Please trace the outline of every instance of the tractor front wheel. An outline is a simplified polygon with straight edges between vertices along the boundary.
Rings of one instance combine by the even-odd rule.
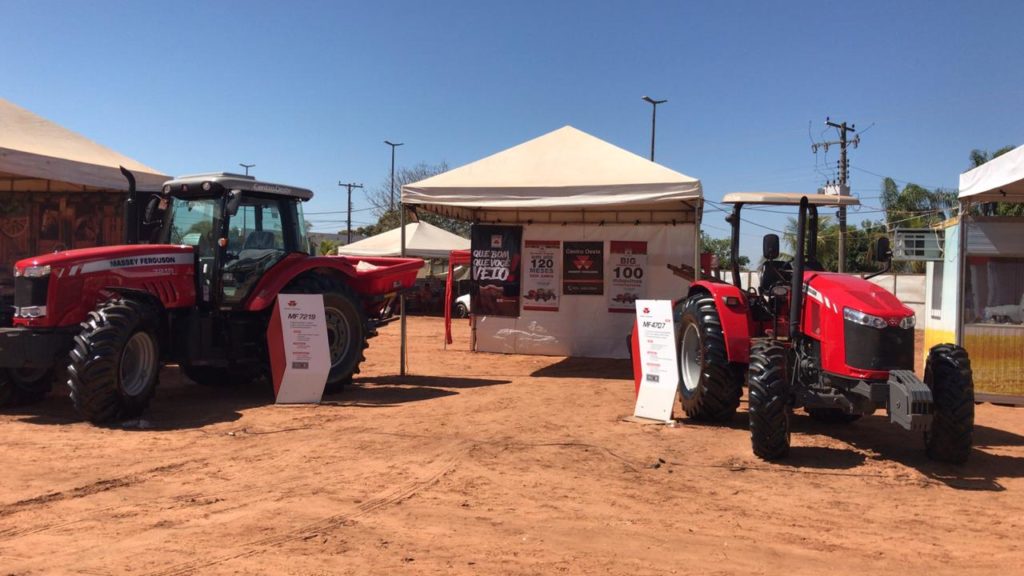
[[[790,447],[789,406],[789,388],[786,377],[786,349],[775,341],[760,341],[752,346],[750,354],[750,367],[748,377],[748,408],[750,429],[753,452],[759,457],[766,460],[775,460],[787,455]]]
[[[68,368],[70,395],[76,409],[83,418],[97,424],[114,420],[137,417],[145,410],[156,388],[160,368],[158,340],[156,336],[159,314],[152,305],[132,299],[117,298],[103,304],[89,315],[83,326],[82,332],[75,337]]]
[[[39,402],[49,394],[53,386],[55,369],[51,368],[42,368],[0,369],[0,408],[12,406],[19,406]]]
[[[932,348],[926,361],[924,382],[931,389],[933,398],[933,419],[931,429],[925,433],[926,455],[935,460],[961,464],[967,460],[972,448],[972,439],[974,419],[974,399],[973,378],[970,361],[966,351],[961,347],[950,344],[942,344]]]
[[[350,287],[329,277],[308,274],[295,279],[282,293],[318,293],[323,295],[331,366],[325,389],[326,394],[340,392],[352,379],[353,375],[359,373],[359,366],[364,359],[364,349],[368,346],[367,340],[369,328],[366,315],[357,296]]]
[[[705,293],[698,293],[681,302],[681,333],[679,341],[679,360],[682,384],[680,396],[682,407],[687,416],[696,420],[721,422],[730,420],[736,412],[742,393],[743,367],[729,363],[721,321],[712,296]]]

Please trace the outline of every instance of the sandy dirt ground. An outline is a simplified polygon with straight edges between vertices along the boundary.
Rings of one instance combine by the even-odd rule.
[[[63,389],[39,406],[0,413],[4,458],[0,470],[0,574],[183,574],[833,574],[1024,574],[1024,409],[977,405],[976,447],[966,467],[939,465],[925,459],[920,437],[889,425],[881,414],[847,426],[829,427],[795,414],[792,456],[782,464],[767,464],[751,456],[744,404],[729,426],[702,426],[682,420],[674,427],[625,421],[634,405],[628,362],[469,353],[466,321],[456,324],[456,345],[443,349],[440,319],[412,318],[408,377],[398,378],[398,323],[382,329],[354,386],[319,406],[277,407],[257,390],[201,388],[167,367],[151,409],[142,422],[104,429],[78,422]]]

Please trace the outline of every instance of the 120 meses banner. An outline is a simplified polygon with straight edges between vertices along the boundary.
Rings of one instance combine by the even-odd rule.
[[[525,271],[522,288],[523,310],[546,311],[559,311],[559,291],[558,286],[560,254],[561,242],[557,240],[524,240],[524,255]]]
[[[519,317],[520,278],[522,226],[473,225],[471,232],[471,267],[472,287],[471,307],[473,315]]]
[[[647,268],[647,241],[609,241],[609,271],[607,283],[608,312],[621,313],[635,313],[634,303],[638,299],[646,296],[645,283]]]

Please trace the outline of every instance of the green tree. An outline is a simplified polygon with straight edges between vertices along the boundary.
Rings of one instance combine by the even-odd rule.
[[[731,254],[731,239],[718,239],[710,237],[707,233],[701,230],[701,249],[702,253],[711,253],[717,258],[717,270],[731,270],[732,265]],[[749,265],[750,261],[748,257],[740,255],[737,259],[739,265],[742,269]]]
[[[401,186],[430,177],[448,170],[446,162],[434,165],[420,163],[412,167],[398,167],[395,172],[394,195],[395,209],[391,208],[392,197],[390,173],[380,185],[370,191],[368,198],[374,209],[374,214],[377,218],[377,223],[355,230],[359,233],[370,236],[400,227],[400,213],[398,208]],[[406,216],[407,222],[424,221],[458,235],[468,237],[471,223],[442,216],[421,210],[410,209]]]
[[[330,240],[326,239],[321,241],[317,247],[317,254],[326,255],[333,254],[337,247],[336,243]]]
[[[874,258],[874,245],[877,238],[885,234],[885,225],[879,222],[865,221],[859,226],[847,225],[847,254],[846,269],[850,272],[869,272],[877,270],[879,265]],[[838,270],[838,249],[839,227],[838,222],[828,215],[820,215],[818,221],[818,232],[816,248],[816,260],[826,272]],[[797,218],[789,218],[783,234],[783,239],[790,254],[796,254]]]

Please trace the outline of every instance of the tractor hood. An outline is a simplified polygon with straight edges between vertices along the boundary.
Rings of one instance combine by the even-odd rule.
[[[27,269],[48,266],[55,270],[74,267],[76,272],[86,273],[94,270],[143,266],[186,264],[194,262],[193,247],[184,245],[140,244],[142,245],[120,245],[62,251],[19,260],[15,265],[15,276],[22,276]]]
[[[805,284],[808,297],[817,300],[842,315],[843,307],[847,307],[888,320],[893,319],[900,319],[913,315],[913,310],[905,305],[894,295],[880,286],[856,276],[843,274],[819,272],[806,272],[805,277]]]

